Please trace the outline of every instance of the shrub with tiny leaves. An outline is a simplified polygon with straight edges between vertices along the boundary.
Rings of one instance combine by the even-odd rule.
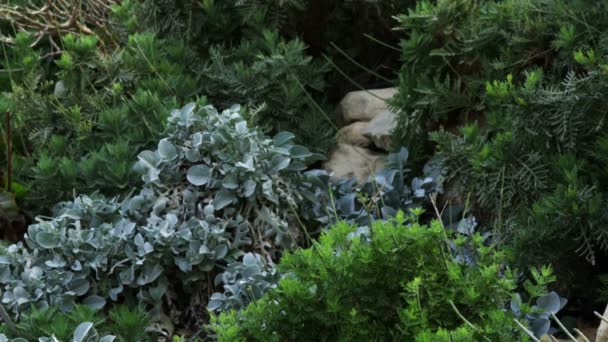
[[[284,275],[277,287],[239,312],[231,309],[214,318],[212,328],[218,335],[219,341],[477,341],[485,339],[493,341],[526,341],[526,335],[516,327],[513,314],[506,309],[517,283],[516,273],[504,266],[505,255],[486,243],[486,239],[476,232],[470,235],[447,231],[438,220],[424,226],[418,223],[418,211],[413,210],[408,218],[399,212],[392,220],[374,222],[368,232],[359,232],[356,226],[341,222],[321,235],[319,242],[309,249],[300,249],[283,257],[277,267]],[[474,265],[456,259],[450,251],[448,242],[471,249],[476,261]],[[528,293],[519,313],[525,315],[530,312],[532,300],[545,293]],[[542,288],[536,285],[529,288],[536,290]]]

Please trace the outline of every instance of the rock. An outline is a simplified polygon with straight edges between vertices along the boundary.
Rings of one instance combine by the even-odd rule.
[[[608,342],[608,323],[607,323],[603,320],[602,320],[597,330],[596,337],[596,342]],[[607,306],[603,314],[604,317],[608,317],[608,306]]]
[[[369,121],[374,118],[378,113],[389,110],[386,101],[396,94],[398,90],[395,88],[386,88],[382,89],[349,92],[341,101],[338,109],[342,120],[346,124],[357,121]]]
[[[363,135],[363,131],[365,130],[369,123],[363,122],[355,122],[351,124],[340,129],[337,133],[336,138],[336,142],[339,144],[345,144],[357,146],[362,147],[370,147],[373,143],[370,138]]]
[[[383,168],[385,160],[385,156],[374,152],[368,149],[346,144],[339,144],[336,149],[330,155],[327,162],[322,167],[328,171],[333,179],[339,179],[355,177],[359,181],[366,180],[370,174]]]
[[[363,136],[368,138],[373,141],[374,145],[379,149],[386,151],[390,151],[392,142],[391,141],[391,132],[396,126],[396,115],[392,112],[388,110],[385,110],[378,113],[366,126],[362,131]]]

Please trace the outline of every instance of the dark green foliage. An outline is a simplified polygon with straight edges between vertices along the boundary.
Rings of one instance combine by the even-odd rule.
[[[111,321],[111,323],[107,325],[107,330],[113,334],[120,336],[120,341],[126,342],[135,341],[144,341],[145,337],[147,336],[145,328],[149,325],[150,320],[147,314],[140,305],[134,308],[130,308],[123,305],[118,306],[115,306],[109,311],[108,315]]]
[[[448,169],[449,179],[456,182],[462,199],[469,198],[474,212],[485,224],[494,226],[497,241],[512,245],[525,264],[553,261],[561,265],[560,270],[567,270],[575,252],[593,263],[607,251],[606,228],[608,216],[605,130],[608,81],[604,56],[608,47],[603,37],[608,29],[606,2],[588,0],[530,1],[511,0],[505,1],[422,1],[407,15],[400,16],[399,21],[409,35],[402,43],[404,64],[400,76],[400,91],[392,104],[403,110],[395,137],[405,144],[429,138],[436,144],[435,159]],[[412,145],[415,158],[424,158],[433,153],[429,145],[417,149]]]
[[[138,31],[145,29],[157,32],[164,38],[181,40],[196,51],[197,60],[196,73],[200,78],[203,93],[211,102],[223,107],[228,107],[236,103],[247,106],[252,114],[248,121],[264,127],[273,134],[283,130],[295,132],[298,142],[306,145],[319,152],[327,152],[332,141],[334,126],[322,99],[322,93],[325,89],[324,75],[328,70],[328,66],[309,57],[305,45],[300,40],[279,33],[282,25],[287,22],[289,11],[301,7],[303,1],[219,1],[207,0],[199,2],[150,0],[139,3],[125,2],[121,10],[130,15],[131,21],[139,23],[134,29]]]
[[[389,340],[418,341],[476,341],[486,338],[492,341],[525,340],[524,334],[518,331],[510,313],[502,309],[509,300],[516,283],[515,274],[503,266],[504,255],[493,248],[484,245],[481,235],[451,237],[450,241],[461,248],[471,248],[478,264],[474,266],[455,261],[446,247],[446,232],[438,221],[427,226],[418,224],[414,215],[404,224],[404,215],[398,214],[395,220],[374,223],[369,235],[358,233],[354,227],[341,222],[321,236],[319,243],[310,248],[283,257],[279,267],[286,275],[277,288],[239,313],[233,311],[221,314],[212,327],[221,341],[385,341]],[[544,285],[531,286],[532,291],[542,289]],[[466,318],[472,325],[467,325],[458,314]]]
[[[328,70],[327,66],[313,61],[311,57],[306,56],[305,45],[297,39],[286,41],[280,38],[276,32],[265,31],[262,37],[254,41],[243,41],[237,46],[229,48],[223,47],[214,47],[209,52],[210,58],[202,70],[201,79],[205,94],[217,104],[226,107],[236,103],[241,103],[251,109],[250,121],[264,127],[268,132],[291,131],[297,133],[298,140],[317,151],[327,152],[335,132],[332,119],[325,113],[325,109],[316,107],[310,94],[318,95],[326,88],[322,76]]]
[[[121,49],[108,52],[99,51],[95,37],[66,35],[62,41],[64,50],[60,57],[49,64],[38,56],[38,52],[29,47],[32,39],[26,34],[20,32],[12,49],[17,56],[28,56],[10,66],[24,70],[13,81],[12,92],[0,96],[12,113],[15,178],[26,184],[30,190],[26,198],[28,209],[39,212],[60,200],[71,197],[74,191],[81,192],[99,191],[112,194],[130,190],[137,178],[132,169],[132,163],[138,148],[149,146],[163,130],[167,113],[180,102],[199,93],[198,81],[189,73],[189,51],[180,42],[162,41],[150,33],[131,35]],[[0,155],[4,161],[5,150]]]

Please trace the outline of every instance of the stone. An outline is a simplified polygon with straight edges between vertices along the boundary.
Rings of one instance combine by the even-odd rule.
[[[392,112],[388,110],[385,110],[378,113],[366,126],[362,131],[363,136],[370,139],[374,144],[376,148],[386,151],[390,151],[392,142],[391,139],[392,135],[391,134],[392,130],[396,127],[396,115]]]
[[[382,89],[377,89],[361,91],[355,91],[347,93],[345,97],[340,102],[338,110],[342,121],[346,124],[357,121],[370,121],[378,114],[389,109],[386,100],[387,100],[394,96],[397,92],[397,88],[386,88]]]
[[[336,138],[336,142],[339,144],[344,144],[357,146],[362,147],[370,147],[373,143],[371,138],[364,136],[362,132],[363,132],[369,124],[366,122],[355,122],[340,129],[337,133]]]
[[[331,153],[326,163],[322,166],[330,175],[332,179],[356,178],[360,182],[365,180],[373,173],[382,169],[386,159],[385,155],[376,153],[368,149],[346,144],[338,144],[337,148]]]

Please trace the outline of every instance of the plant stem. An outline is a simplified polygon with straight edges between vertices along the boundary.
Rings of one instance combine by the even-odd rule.
[[[608,319],[596,311],[593,312],[595,316],[596,316],[603,321],[603,322],[608,323]]]
[[[514,318],[515,323],[535,342],[540,342],[540,340],[534,336],[534,334],[529,330],[521,323],[516,319]]]
[[[556,317],[554,313],[551,313],[551,317],[558,325],[562,330],[572,341],[576,342],[578,341],[563,325],[560,320]]]
[[[590,340],[579,330],[575,328],[573,329],[583,340],[583,342],[590,342]]]

